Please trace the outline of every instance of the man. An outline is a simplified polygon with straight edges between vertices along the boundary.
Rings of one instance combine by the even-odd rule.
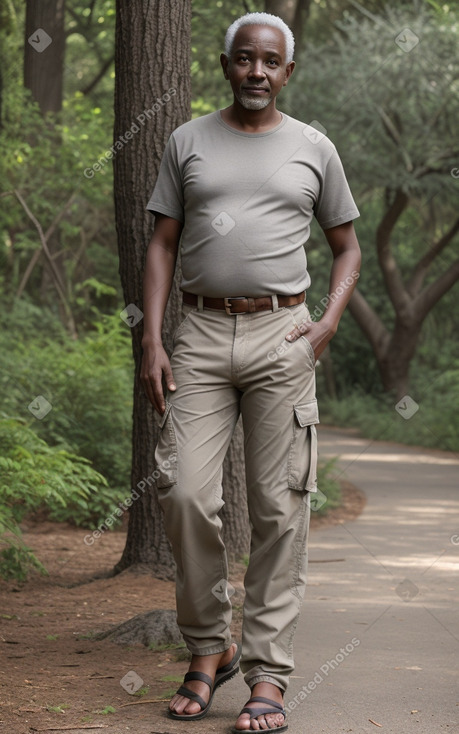
[[[277,111],[275,99],[294,71],[293,35],[277,16],[256,13],[243,16],[228,29],[221,65],[235,97],[230,107],[181,126],[170,137],[148,209],[155,213],[155,230],[148,249],[144,283],[144,327],[141,378],[147,394],[161,418],[161,433],[156,452],[159,499],[177,567],[177,621],[193,658],[184,684],[170,702],[169,714],[179,720],[202,718],[208,712],[215,690],[238,671],[240,650],[230,637],[231,603],[223,591],[227,576],[226,553],[220,534],[221,466],[240,412],[243,418],[248,506],[252,531],[250,560],[246,575],[241,667],[252,696],[237,719],[233,731],[286,730],[283,696],[293,669],[293,637],[305,588],[310,493],[316,491],[316,435],[315,362],[334,334],[358,276],[360,253],[352,222],[358,215],[334,146],[308,126]],[[310,283],[304,248],[313,214],[319,220],[333,255],[329,303],[320,322],[310,321],[304,293]],[[174,336],[174,349],[170,363],[161,341],[161,326],[172,282],[180,237],[184,318]],[[162,388],[163,375],[169,391],[165,399]]]

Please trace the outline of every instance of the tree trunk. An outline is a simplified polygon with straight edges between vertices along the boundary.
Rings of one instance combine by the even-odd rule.
[[[153,0],[149,4],[139,0],[118,0],[115,55],[115,118],[114,141],[119,143],[114,159],[115,205],[121,280],[127,309],[136,307],[141,310],[143,301],[142,285],[145,257],[152,229],[152,215],[145,209],[158,173],[161,157],[168,138],[175,128],[189,119],[191,94],[190,71],[191,0]],[[158,436],[157,419],[140,383],[142,323],[141,319],[132,329],[133,356],[135,361],[132,461],[131,477],[134,501],[130,511],[127,541],[122,557],[115,568],[117,572],[136,564],[148,564],[157,577],[173,578],[173,559],[164,530],[161,511],[154,491],[153,472],[155,468],[153,455]],[[180,310],[177,274],[165,316],[163,337],[166,349],[170,352],[172,335],[178,323]]]
[[[404,192],[398,190],[377,228],[376,242],[379,263],[390,300],[395,312],[395,321],[392,333],[388,329],[375,309],[371,307],[359,289],[355,290],[348,305],[350,312],[370,342],[377,361],[384,389],[394,394],[398,400],[408,394],[410,365],[415,353],[425,319],[435,305],[459,280],[459,259],[453,262],[431,282],[422,287],[432,265],[439,257],[445,248],[452,242],[459,231],[459,219],[455,220],[443,234],[428,249],[413,266],[410,275],[405,283],[393,252],[392,233],[402,213],[408,204],[408,198]]]
[[[410,365],[416,351],[417,345],[422,327],[422,321],[415,320],[409,324],[396,322],[393,333],[384,355],[379,361],[378,364],[384,388],[387,392],[393,393],[398,401],[408,393],[409,387]]]
[[[65,0],[27,0],[25,26],[24,65],[24,84],[31,92],[43,115],[50,113],[58,114],[62,110],[65,45]],[[48,240],[48,248],[54,259],[54,266],[63,283],[66,278],[64,254],[55,256],[60,250],[60,231],[57,227]],[[54,280],[49,261],[45,260],[43,264],[40,293],[42,303],[46,303],[54,287]],[[59,301],[60,318],[72,336],[76,335],[75,325],[68,322],[65,310]],[[61,143],[60,135],[54,131],[55,146],[57,150]],[[38,145],[38,140],[30,140],[32,146]],[[53,127],[52,120],[49,125]]]
[[[65,18],[65,0],[27,0],[26,10],[24,59],[24,85],[31,90],[34,99],[38,102],[42,114],[49,112],[57,113],[61,111],[62,105],[65,40],[64,22]]]
[[[232,561],[238,560],[249,551],[250,543],[250,531],[249,527],[246,494],[243,429],[241,420],[239,420],[223,465],[223,498],[225,502],[221,512],[223,527],[222,535],[227,549],[228,559]]]
[[[133,136],[114,156],[116,221],[117,225],[121,280],[127,307],[142,309],[142,283],[145,257],[152,230],[152,216],[145,208],[156,179],[164,147],[171,132],[190,117],[190,34],[191,0],[159,0],[146,4],[141,1],[118,0],[115,61],[116,74],[115,93],[115,143],[131,129]],[[127,541],[122,557],[115,568],[116,572],[137,564],[147,564],[154,575],[163,578],[173,578],[174,566],[169,544],[164,533],[162,513],[157,500],[152,476],[155,468],[153,455],[159,432],[157,420],[140,382],[142,324],[140,320],[132,329],[133,351],[135,364],[132,466],[131,477],[134,501],[130,511]],[[244,513],[245,493],[241,431],[237,430],[225,461],[224,486],[225,506],[223,512],[229,557],[242,555],[248,548],[248,525]],[[174,283],[164,321],[163,338],[166,350],[170,354],[172,347],[172,336],[179,321],[181,308],[180,284],[180,267],[178,262]],[[137,117],[149,109],[157,110],[154,115],[142,125]]]

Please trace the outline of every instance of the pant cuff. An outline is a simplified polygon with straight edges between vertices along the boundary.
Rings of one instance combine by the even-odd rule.
[[[216,645],[208,647],[200,647],[192,644],[187,641],[187,647],[191,654],[201,656],[209,655],[213,654],[222,653],[229,649],[232,643],[231,639],[227,642],[222,642]]]
[[[281,680],[274,677],[270,675],[258,675],[254,677],[250,678],[246,675],[244,678],[248,686],[252,689],[254,685],[260,682],[268,682],[280,688],[284,693],[286,690],[285,680]]]

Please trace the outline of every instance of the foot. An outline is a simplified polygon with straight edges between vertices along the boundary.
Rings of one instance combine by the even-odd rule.
[[[214,680],[217,669],[224,666],[232,661],[237,650],[237,644],[233,643],[228,650],[217,654],[201,656],[193,655],[188,672],[199,671],[208,675],[213,680]],[[175,694],[171,700],[169,705],[169,709],[177,714],[182,714],[189,715],[201,712],[201,707],[197,701],[192,701],[188,698],[179,694]],[[211,691],[207,684],[198,680],[194,680],[186,682],[186,687],[195,692],[207,703],[210,699]]]
[[[249,713],[242,713],[238,718],[234,728],[243,732],[249,730],[264,730],[275,729],[285,724],[285,717],[280,713],[277,714],[273,706],[273,714],[264,714],[252,719]],[[280,688],[273,684],[264,681],[256,684],[251,691],[251,697],[259,696],[270,699],[282,705],[283,705],[283,693]],[[251,708],[270,708],[264,704],[254,702],[248,705]]]

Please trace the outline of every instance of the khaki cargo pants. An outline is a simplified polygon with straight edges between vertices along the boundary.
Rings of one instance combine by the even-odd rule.
[[[309,493],[316,491],[318,409],[315,397],[315,366],[312,346],[303,336],[290,345],[283,337],[308,317],[306,304],[249,314],[229,315],[222,311],[204,309],[197,307],[183,305],[183,319],[175,334],[171,365],[177,389],[168,395],[155,457],[160,475],[157,482],[160,505],[164,509],[166,530],[176,562],[177,621],[190,652],[200,655],[222,652],[230,646],[231,603],[226,592],[227,558],[220,531],[222,524],[218,514],[222,506],[222,464],[240,413],[243,421],[248,509],[251,528],[250,560],[246,574],[241,668],[250,687],[260,681],[270,681],[285,691],[293,666],[293,639],[306,583],[307,541],[310,508]]]

